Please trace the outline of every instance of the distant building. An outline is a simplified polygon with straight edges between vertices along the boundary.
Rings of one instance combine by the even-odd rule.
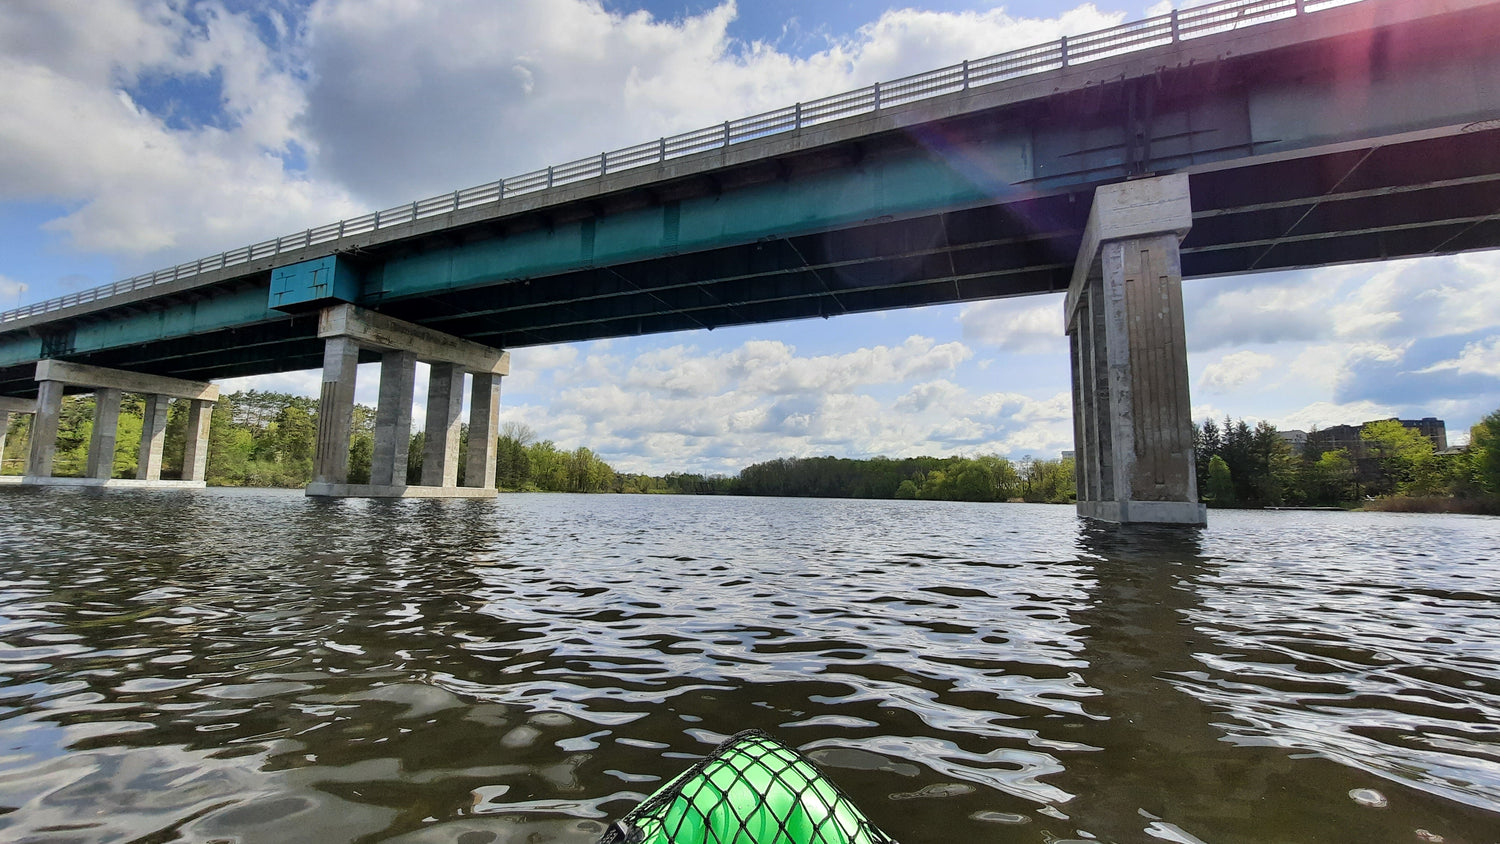
[[[1075,451],[1071,450],[1066,450],[1061,452],[1061,459],[1066,460],[1070,459],[1074,459],[1075,455]]]
[[[1345,449],[1355,459],[1366,457],[1366,445],[1360,434],[1362,428],[1371,422],[1367,422],[1362,425],[1339,425],[1305,434],[1304,445],[1314,446],[1323,451]],[[1444,421],[1430,416],[1417,420],[1371,420],[1376,421],[1397,421],[1405,427],[1418,432],[1433,442],[1435,453],[1447,450],[1446,426]]]
[[[1307,445],[1309,436],[1307,432],[1300,430],[1295,429],[1291,430],[1278,431],[1278,436],[1291,448],[1294,453],[1301,453]]]

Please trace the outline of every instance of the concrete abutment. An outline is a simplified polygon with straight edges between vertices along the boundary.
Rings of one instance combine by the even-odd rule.
[[[500,381],[509,371],[510,354],[346,303],[321,311],[319,335],[326,342],[314,481],[307,487],[307,495],[318,497],[424,498],[493,498]],[[381,374],[369,484],[349,484],[349,450],[352,431],[356,366],[361,349],[381,352]],[[416,364],[419,360],[430,365],[421,484],[406,484]],[[458,485],[461,414],[465,373],[473,378],[465,485]]]
[[[1070,346],[1075,435],[1078,513],[1086,517],[1120,523],[1206,524],[1206,508],[1198,501],[1191,423],[1179,245],[1192,223],[1188,176],[1177,174],[1098,187],[1067,297],[1065,316]]]

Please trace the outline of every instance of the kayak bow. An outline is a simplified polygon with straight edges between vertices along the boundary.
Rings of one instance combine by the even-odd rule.
[[[721,743],[710,755],[664,785],[624,817],[610,826],[598,844],[896,844],[857,809],[850,800],[806,758],[759,730],[746,730]]]

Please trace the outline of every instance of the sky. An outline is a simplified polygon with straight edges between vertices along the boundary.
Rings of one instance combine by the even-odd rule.
[[[1171,3],[918,0],[905,4],[840,0],[505,0],[5,0],[0,12],[0,309],[15,307],[396,204],[873,83],[1164,12]],[[1029,455],[1049,458],[1073,447],[1067,353],[1059,295],[515,350],[501,420],[520,422],[564,448],[590,447],[620,471],[734,473],[748,464],[783,456]],[[1301,430],[1396,416],[1445,418],[1451,442],[1464,442],[1469,425],[1500,406],[1500,253],[1479,254],[1184,282],[1193,418],[1234,416]],[[319,372],[226,380],[224,390],[252,387],[317,395]],[[357,398],[373,405],[379,369],[361,366]]]

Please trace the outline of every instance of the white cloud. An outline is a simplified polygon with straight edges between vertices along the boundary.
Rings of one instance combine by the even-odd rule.
[[[1061,296],[1048,296],[1041,305],[1036,298],[986,301],[964,307],[959,316],[964,338],[971,342],[1021,354],[1066,354],[1068,346],[1063,326]]]
[[[1319,401],[1286,413],[1270,417],[1269,421],[1280,430],[1310,430],[1344,424],[1361,424],[1367,421],[1390,418],[1396,415],[1395,409],[1387,405],[1368,401],[1341,403]]]
[[[1320,271],[1289,276],[1277,276],[1274,281],[1243,277],[1188,282],[1183,289],[1188,307],[1185,322],[1189,350],[1198,352],[1251,343],[1269,343],[1313,340],[1330,336],[1332,332],[1328,311],[1329,304],[1339,299],[1338,271]]]
[[[1276,364],[1276,359],[1271,355],[1250,351],[1241,351],[1224,356],[1219,361],[1205,367],[1199,382],[1200,388],[1213,392],[1223,392],[1239,388],[1258,380],[1264,372]]]
[[[105,0],[0,7],[0,79],[0,201],[52,201],[75,209],[46,226],[65,235],[75,248],[112,254],[137,271],[209,254],[332,220],[358,210],[337,185],[307,180],[285,169],[280,155],[293,143],[308,145],[293,127],[305,108],[300,79],[258,38],[253,21],[210,3],[197,7],[205,22],[197,28],[164,5]],[[205,79],[215,73],[222,82],[222,110],[234,128],[172,128],[165,117],[144,111],[125,90],[151,73]]]
[[[1418,371],[1421,374],[1449,371],[1462,375],[1469,375],[1473,374],[1500,377],[1500,335],[1487,340],[1466,344],[1457,358],[1439,362]]]
[[[6,308],[20,299],[29,288],[27,284],[0,275],[0,309]]]

